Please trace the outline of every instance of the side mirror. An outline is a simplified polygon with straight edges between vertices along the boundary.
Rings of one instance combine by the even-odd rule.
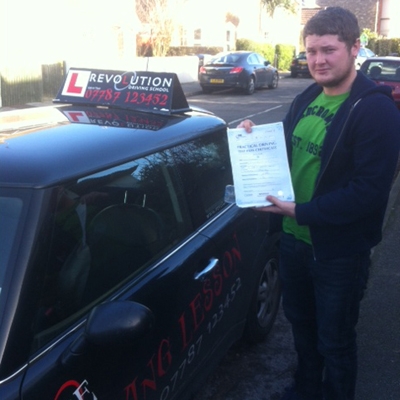
[[[90,313],[85,325],[84,333],[77,338],[66,350],[61,357],[61,361],[63,365],[71,365],[74,361],[78,361],[82,355],[86,353],[89,347],[116,346],[122,346],[132,344],[134,341],[143,337],[151,330],[154,325],[155,319],[151,310],[144,306],[138,303],[129,301],[114,301],[97,305]]]
[[[272,63],[269,61],[265,61],[264,64],[266,66],[270,65]]]

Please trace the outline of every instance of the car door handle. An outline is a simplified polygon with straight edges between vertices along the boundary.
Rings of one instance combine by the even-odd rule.
[[[201,279],[213,269],[219,262],[219,260],[215,258],[211,258],[208,265],[201,271],[200,272],[196,272],[194,276],[194,279],[197,280]]]

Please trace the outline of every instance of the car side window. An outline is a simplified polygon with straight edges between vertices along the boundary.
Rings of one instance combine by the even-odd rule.
[[[258,64],[260,63],[257,56],[254,54],[250,54],[248,58],[248,63],[252,65]]]
[[[90,176],[83,177],[72,184],[57,188],[57,204],[51,236],[45,285],[42,289],[35,320],[35,337],[33,351],[44,345],[75,320],[157,259],[186,236],[193,228],[185,205],[183,188],[179,181],[171,150],[166,150],[142,158]]]
[[[228,205],[224,201],[225,186],[233,182],[231,170],[229,153],[226,134],[223,132],[215,132],[212,137],[203,138],[183,145],[173,151],[174,158],[176,163],[179,167],[183,182],[191,218],[194,228],[198,228],[222,209]]]

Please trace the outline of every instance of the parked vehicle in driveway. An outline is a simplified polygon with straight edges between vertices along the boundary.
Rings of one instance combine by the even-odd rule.
[[[376,55],[373,51],[368,48],[362,47],[361,47],[355,60],[355,63],[356,69],[360,69],[361,66],[367,58],[375,57]]]
[[[299,75],[310,76],[305,50],[293,58],[292,62],[290,67],[291,77],[295,78]]]
[[[400,57],[391,57],[375,57],[368,59],[363,63],[361,67],[361,71],[373,80],[376,84],[381,85],[386,85],[392,87],[392,94],[397,106],[400,111]]]
[[[248,51],[234,51],[230,52],[220,53],[214,56],[200,68],[199,75],[199,81],[204,93],[210,93],[217,89],[228,88],[240,89],[245,93],[250,95],[254,93],[255,89],[266,87],[273,89],[278,88],[279,78],[279,74],[277,69],[271,65],[271,63],[263,58],[260,54]]]
[[[57,106],[0,112],[0,400],[159,400],[188,399],[233,343],[242,338],[253,341],[265,339],[274,322],[280,299],[277,246],[279,238],[278,226],[268,215],[224,201],[225,186],[232,183],[226,123],[211,113],[194,109],[188,105],[175,74],[81,69],[70,69],[56,100]]]

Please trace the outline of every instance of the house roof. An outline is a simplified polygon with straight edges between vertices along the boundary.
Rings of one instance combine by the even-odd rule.
[[[304,26],[310,18],[320,11],[321,7],[317,6],[318,7],[308,8],[302,8],[301,13],[301,26]]]

